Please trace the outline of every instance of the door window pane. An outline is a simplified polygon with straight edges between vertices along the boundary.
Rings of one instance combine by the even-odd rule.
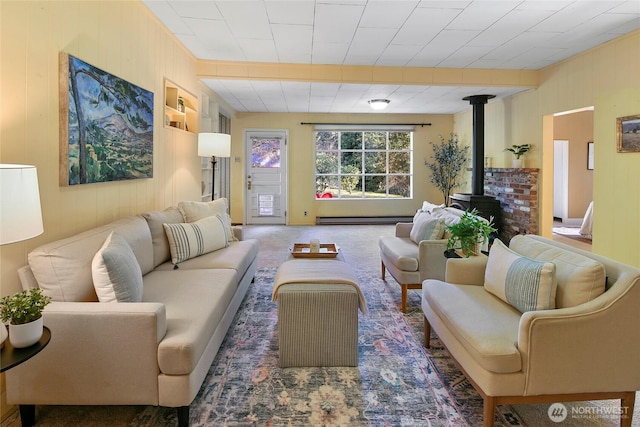
[[[255,137],[251,139],[252,147],[252,151],[251,155],[253,168],[280,168],[280,154],[281,142],[279,138],[265,138]]]

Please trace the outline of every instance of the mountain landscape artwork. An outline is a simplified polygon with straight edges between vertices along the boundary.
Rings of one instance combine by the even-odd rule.
[[[149,178],[153,177],[153,120],[154,94],[149,91],[93,66],[69,54],[60,53],[60,106],[62,122],[60,128],[60,185],[72,185]]]

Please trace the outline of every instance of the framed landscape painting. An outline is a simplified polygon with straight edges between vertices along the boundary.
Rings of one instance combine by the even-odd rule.
[[[640,115],[635,115],[631,116],[621,117],[617,119],[617,152],[640,152]]]
[[[81,184],[149,178],[153,177],[153,122],[154,94],[149,91],[93,66],[67,53],[60,53],[60,184],[65,186]]]

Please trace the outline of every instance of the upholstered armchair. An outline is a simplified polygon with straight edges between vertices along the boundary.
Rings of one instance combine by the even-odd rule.
[[[395,237],[387,236],[380,237],[379,243],[381,262],[381,272],[382,280],[386,279],[387,270],[400,285],[402,293],[401,300],[401,311],[406,313],[407,305],[408,289],[421,289],[423,281],[429,278],[443,280],[446,266],[446,259],[444,255],[447,244],[447,239],[423,240],[417,243],[410,239],[410,233],[414,223],[396,223]]]

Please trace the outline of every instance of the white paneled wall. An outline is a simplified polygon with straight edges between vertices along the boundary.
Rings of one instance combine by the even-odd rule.
[[[140,1],[114,1],[70,2],[2,1],[0,5],[1,57],[1,79],[2,107],[0,135],[0,162],[34,164],[38,169],[45,233],[34,239],[2,248],[2,296],[20,290],[16,269],[26,263],[26,253],[35,246],[126,216],[154,209],[161,209],[185,199],[198,200],[201,176],[195,134],[163,127],[164,77],[168,78],[194,93],[198,93],[198,84],[195,75],[195,61],[159,23]],[[58,55],[61,51],[71,54],[97,67],[153,92],[155,100],[154,133],[154,170],[152,179],[62,187],[58,185],[59,161],[59,76]]]

